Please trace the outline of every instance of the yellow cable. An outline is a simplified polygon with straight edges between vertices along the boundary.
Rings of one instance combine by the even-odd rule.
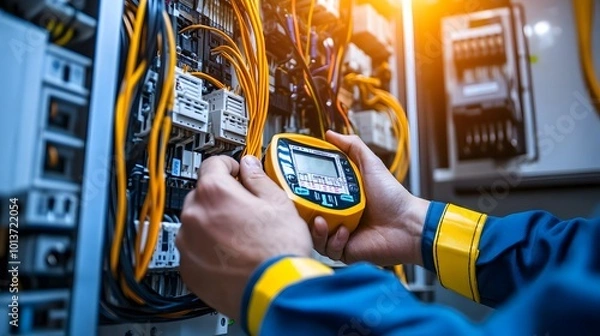
[[[404,284],[407,285],[408,283],[405,271],[403,265],[395,265],[393,268],[394,273],[399,280]]]
[[[200,78],[209,82],[213,85],[219,89],[223,89],[226,88],[225,84],[224,84],[215,78],[203,72],[190,72],[190,75]]]
[[[397,146],[394,158],[389,168],[394,174],[398,180],[404,180],[408,170],[410,159],[409,155],[410,149],[410,133],[407,117],[401,105],[392,94],[384,90],[377,88],[381,83],[378,79],[355,74],[348,74],[344,78],[348,84],[358,86],[363,104],[371,107],[378,111],[383,111],[387,113],[392,123],[392,129],[397,141]]]
[[[166,31],[169,55],[169,62],[165,65],[167,70],[167,75],[165,79],[165,87],[160,97],[150,136],[149,145],[151,144],[153,148],[149,150],[149,165],[148,165],[151,182],[156,188],[154,194],[149,192],[147,195],[153,197],[154,201],[151,205],[155,208],[151,213],[147,238],[145,242],[145,248],[136,263],[135,275],[136,281],[141,281],[146,273],[156,245],[160,231],[160,225],[163,217],[166,189],[164,175],[164,169],[168,139],[170,135],[171,123],[170,117],[165,114],[173,109],[174,101],[174,82],[176,62],[176,49],[175,38],[171,22],[167,13],[163,11],[163,19]],[[152,151],[152,149],[158,150],[157,145],[159,133],[162,132],[163,143],[159,151],[158,163],[156,160],[157,151]],[[136,246],[141,246],[141,236],[139,233],[136,238]],[[153,173],[151,168],[159,168]],[[145,218],[141,218],[139,223],[143,223]]]
[[[582,69],[592,97],[592,101],[600,114],[600,83],[597,77],[593,57],[593,47],[592,43],[593,31],[594,0],[574,0],[573,4],[575,12],[578,33],[579,47]]]
[[[310,35],[311,31],[312,21],[316,0],[311,0],[309,10],[307,21],[307,40],[305,52],[305,60],[308,64],[310,61],[310,55],[311,37]]]
[[[110,268],[114,276],[116,275],[126,218],[126,190],[125,167],[125,156],[124,149],[128,111],[130,107],[131,97],[133,89],[143,74],[142,67],[138,67],[136,72],[135,62],[136,60],[144,15],[136,15],[132,37],[128,54],[124,76],[124,84],[118,97],[115,120],[115,143],[117,190],[117,210],[115,226],[115,232],[111,246],[110,261]],[[147,4],[147,0],[140,0],[138,13],[144,13]]]
[[[292,21],[293,21],[294,30],[296,41],[296,47],[301,54],[302,50],[300,32],[297,18],[296,7],[296,0],[291,0]]]
[[[75,31],[73,28],[69,28],[69,30],[59,39],[54,43],[58,44],[56,45],[63,46],[70,42],[73,37],[75,33]]]

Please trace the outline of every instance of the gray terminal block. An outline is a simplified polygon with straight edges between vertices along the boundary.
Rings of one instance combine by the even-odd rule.
[[[24,223],[29,227],[62,228],[71,228],[75,227],[77,223],[77,219],[79,203],[79,198],[77,193],[63,191],[53,190],[34,189],[27,193],[27,206],[24,211],[25,217]]]
[[[243,97],[225,89],[223,89],[214,91],[209,94],[205,95],[204,98],[209,104],[209,109],[210,113],[217,111],[223,110],[228,111],[232,113],[238,114],[244,117],[247,117],[246,110],[245,100]]]
[[[21,274],[31,276],[65,276],[72,272],[73,268],[73,248],[71,238],[66,236],[44,234],[32,237],[26,236],[20,240],[20,249],[19,256],[21,260],[20,267]]]
[[[218,140],[238,145],[245,145],[248,126],[248,119],[245,117],[229,110],[218,110],[210,113],[210,120],[211,122],[213,135]]]
[[[188,96],[178,96],[175,101],[172,118],[173,125],[194,132],[208,132],[208,103],[202,100],[192,98]]]
[[[40,290],[24,292],[19,292],[18,308],[19,320],[19,330],[27,330],[29,335],[64,335],[64,333],[57,330],[64,330],[67,324],[71,297],[68,289],[55,289],[51,290]],[[14,305],[11,293],[3,293],[0,296],[0,335],[14,335],[16,329],[11,329],[9,322],[12,318],[10,314],[12,310],[11,304]]]
[[[185,73],[180,69],[176,67],[175,86],[175,99],[172,117],[172,122],[174,126],[196,133],[201,132],[205,133],[208,132],[208,114],[209,112],[208,103],[202,99],[203,81],[189,74]]]
[[[82,56],[55,45],[49,45],[47,48],[47,54],[44,63],[44,79],[45,83],[59,87],[64,90],[68,90],[81,95],[87,96],[89,91],[86,87],[88,69],[91,65],[91,60]]]
[[[74,41],[83,41],[93,36],[96,28],[96,20],[80,10],[85,7],[87,0],[7,0],[6,3],[22,12],[25,18],[29,20],[37,20],[41,24],[46,24],[52,20],[56,22],[71,22],[72,27],[77,33],[74,37]]]

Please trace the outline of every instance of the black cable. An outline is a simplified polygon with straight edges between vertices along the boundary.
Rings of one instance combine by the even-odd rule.
[[[288,27],[283,16],[279,12],[273,11],[281,24],[286,35],[289,39],[290,44],[292,44],[291,50],[300,65],[305,73],[308,80],[308,84],[312,89],[314,93],[313,99],[315,103],[315,105],[319,105],[321,111],[325,112],[329,110],[325,105],[315,84],[310,70],[307,64],[303,61],[303,57],[302,53],[298,49],[292,42],[292,38],[291,34],[286,27]],[[330,122],[326,119],[323,120],[324,125],[328,125]],[[319,116],[319,118],[323,118],[327,116]]]

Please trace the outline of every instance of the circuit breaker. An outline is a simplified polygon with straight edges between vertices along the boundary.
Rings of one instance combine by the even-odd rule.
[[[520,156],[535,157],[536,147],[531,138],[533,123],[533,109],[530,96],[529,66],[523,32],[522,22],[518,10],[511,8],[500,8],[442,18],[442,26],[445,84],[448,100],[449,149],[453,162],[457,162],[482,159],[506,159]]]

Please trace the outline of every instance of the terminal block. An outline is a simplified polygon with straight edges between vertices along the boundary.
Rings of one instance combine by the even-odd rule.
[[[195,132],[208,132],[208,103],[202,99],[203,81],[191,75],[184,73],[181,69],[177,68],[175,82],[175,101],[172,120],[173,125]]]
[[[209,103],[209,107],[210,113],[221,110],[224,110],[241,116],[246,117],[246,112],[245,99],[242,97],[224,89],[213,91],[213,92],[204,96],[204,99]]]
[[[353,32],[352,41],[361,49],[374,58],[387,58],[393,51],[392,47],[393,29],[392,25],[385,17],[378,13],[372,5],[368,4],[355,6],[353,10]]]
[[[313,18],[313,22],[315,25],[328,24],[332,22],[337,21],[340,17],[340,0],[316,0],[314,4]],[[312,0],[301,0],[296,3],[297,8],[300,13],[308,12],[310,9]]]
[[[86,0],[7,0],[6,3],[19,11],[25,19],[30,20],[41,26],[45,26],[49,23],[43,19],[51,18],[64,24],[69,24],[75,31],[73,42],[77,42],[85,40],[93,36],[96,29],[96,20],[86,14],[81,10],[85,5]]]
[[[162,222],[161,227],[153,255],[149,265],[149,271],[160,271],[175,270],[179,267],[180,261],[180,255],[175,244],[175,239],[181,225],[180,223],[176,223]],[[147,230],[148,222],[144,222],[145,229],[142,233],[142,244],[144,246],[147,235]],[[136,229],[137,227],[139,232],[139,221],[135,221]]]
[[[357,127],[360,138],[376,153],[381,155],[395,153],[397,140],[393,135],[391,121],[389,117],[386,113],[373,110],[369,110],[367,111],[355,112],[350,117],[355,126]]]
[[[349,43],[345,54],[345,58],[344,63],[348,71],[349,71],[367,76],[370,76],[372,72],[372,61],[370,56],[366,54],[364,50],[360,49],[355,43]]]
[[[213,134],[216,140],[218,140],[239,145],[245,145],[248,126],[248,120],[247,118],[227,110],[219,110],[210,113],[210,120]]]
[[[192,138],[186,143],[182,144],[178,144],[175,148],[175,152],[174,157],[171,163],[171,175],[173,176],[186,178],[193,179],[197,179],[197,171],[202,161],[202,155],[196,151],[193,147]]]
[[[209,106],[210,135],[201,136],[197,137],[195,148],[201,150],[211,149],[211,147],[219,147],[219,142],[232,145],[245,145],[248,126],[248,119],[246,115],[246,108],[244,98],[229,91],[222,89],[213,92],[205,96]],[[213,152],[216,149],[212,148]]]

